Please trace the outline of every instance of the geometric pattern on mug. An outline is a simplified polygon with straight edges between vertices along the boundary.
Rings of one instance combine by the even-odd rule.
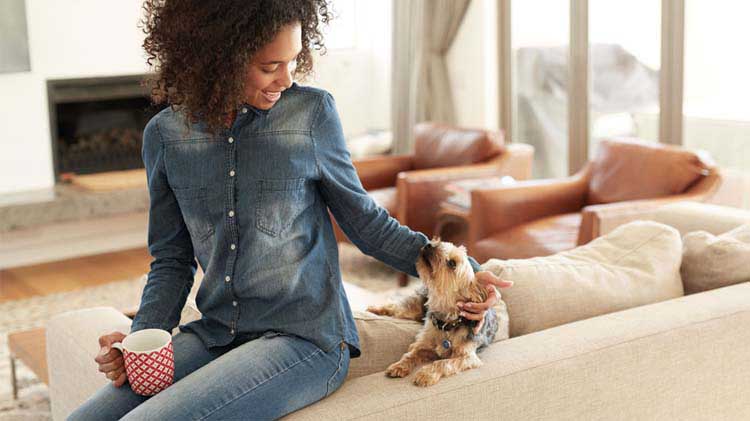
[[[172,345],[171,341],[168,345],[159,351],[143,354],[132,353],[126,351],[124,357],[126,367],[127,377],[132,390],[139,395],[148,396],[154,395],[170,386],[173,382],[174,374],[174,358]]]

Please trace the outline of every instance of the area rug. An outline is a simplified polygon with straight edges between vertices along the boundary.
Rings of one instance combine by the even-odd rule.
[[[16,372],[19,396],[17,400],[13,400],[10,378],[10,365],[7,344],[7,336],[10,332],[44,326],[49,319],[55,315],[68,311],[96,306],[111,306],[122,309],[134,307],[139,303],[144,281],[143,276],[136,279],[109,283],[99,286],[81,289],[74,291],[34,297],[0,304],[0,420],[51,420],[48,390],[22,362],[16,361]],[[345,281],[364,289],[383,294],[383,296],[399,295],[401,290],[397,289],[398,272],[378,261],[361,253],[353,245],[341,243],[339,247],[342,276]],[[419,280],[410,277],[410,289]],[[200,285],[197,281],[193,288],[193,296]]]

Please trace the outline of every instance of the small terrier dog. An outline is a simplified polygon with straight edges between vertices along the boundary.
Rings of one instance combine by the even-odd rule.
[[[456,301],[484,302],[487,297],[487,290],[477,282],[463,246],[457,247],[451,243],[434,239],[420,250],[416,267],[423,284],[414,294],[395,304],[368,307],[367,310],[375,314],[424,322],[423,327],[400,360],[387,368],[386,375],[390,377],[407,377],[414,367],[422,363],[431,362],[415,373],[414,384],[425,387],[435,384],[443,377],[481,366],[482,362],[477,356],[476,352],[492,342],[498,329],[497,316],[492,308],[487,310],[483,325],[478,334],[472,332],[478,322],[460,317]]]

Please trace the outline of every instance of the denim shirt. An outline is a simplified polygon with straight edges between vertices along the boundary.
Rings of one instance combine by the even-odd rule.
[[[238,337],[252,339],[267,333],[295,335],[307,339],[326,352],[345,341],[353,358],[360,355],[358,335],[341,279],[337,244],[328,213],[329,208],[347,236],[359,249],[398,270],[418,277],[415,264],[420,249],[429,241],[425,235],[401,225],[366,194],[352,165],[333,97],[324,90],[293,84],[269,111],[244,104],[230,128],[212,136],[201,121],[185,129],[184,114],[167,107],[148,122],[144,130],[142,156],[146,168],[150,201],[148,247],[153,259],[139,309],[133,321],[131,333],[148,327],[171,331],[177,326],[199,263],[205,274],[195,300],[203,318],[180,326],[180,331],[196,333],[208,348],[228,345]],[[478,271],[479,265],[471,258],[472,266]]]

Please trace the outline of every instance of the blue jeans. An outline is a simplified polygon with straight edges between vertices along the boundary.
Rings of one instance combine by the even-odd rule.
[[[127,382],[118,389],[110,382],[70,415],[70,420],[140,420],[151,419],[155,420],[276,419],[328,396],[342,384],[348,372],[350,356],[348,347],[344,342],[327,353],[312,343],[299,337],[275,332],[268,332],[259,338],[242,343],[234,343],[221,348],[207,349],[196,334],[181,331],[172,338],[175,360],[175,376],[173,385],[152,397],[145,397],[133,393]]]

